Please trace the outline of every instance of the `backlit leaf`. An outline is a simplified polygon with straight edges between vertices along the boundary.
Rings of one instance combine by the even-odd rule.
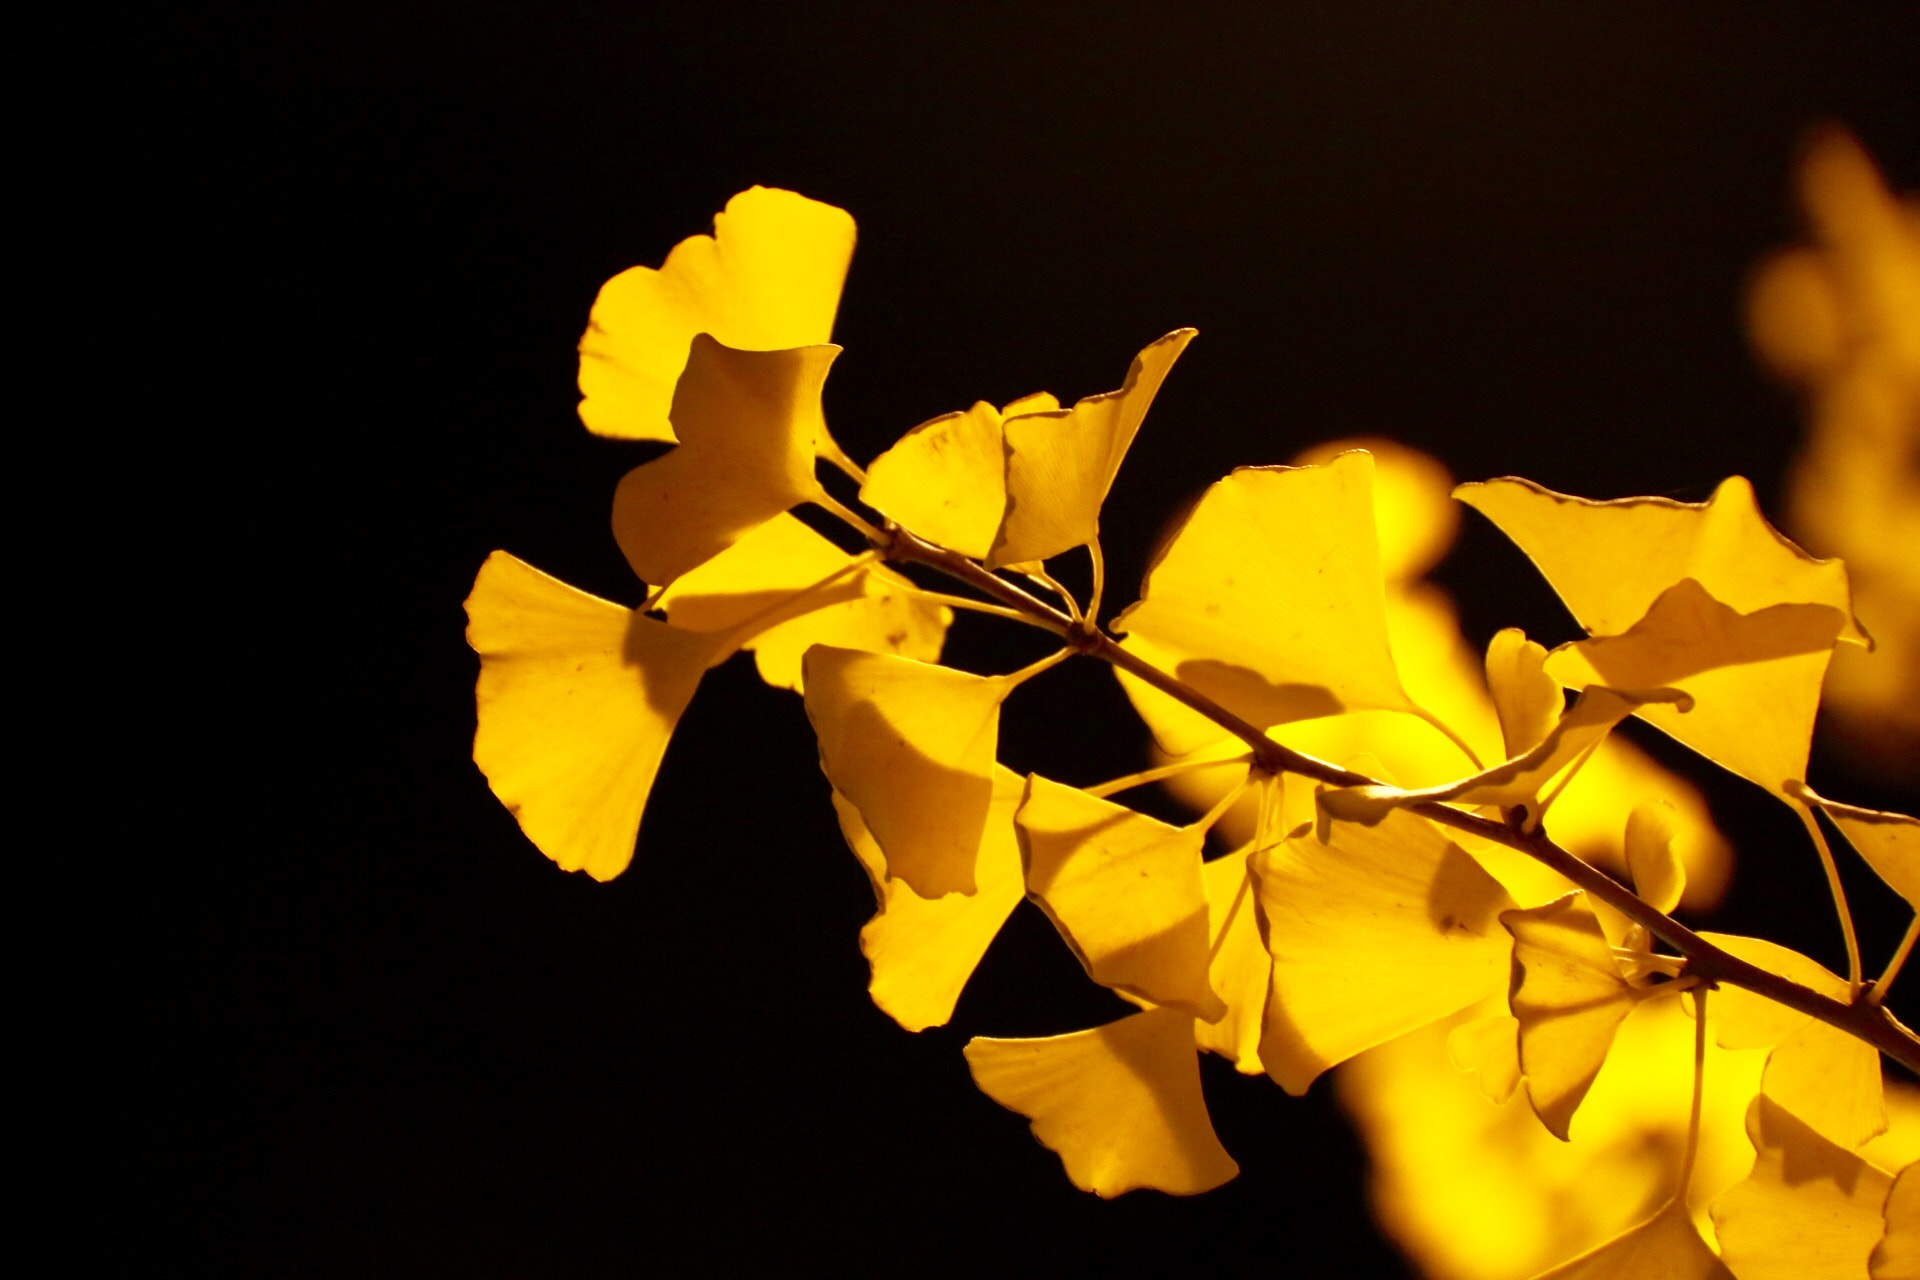
[[[1519,1057],[1530,1101],[1543,1124],[1559,1139],[1568,1140],[1571,1120],[1606,1059],[1619,1025],[1637,1005],[1637,994],[1624,977],[1596,917],[1586,905],[1584,893],[1576,892],[1541,907],[1505,912],[1499,919],[1514,938],[1509,1005],[1519,1024]]]
[[[1227,1009],[1209,984],[1209,909],[1200,868],[1205,831],[1197,827],[1178,828],[1033,774],[1017,818],[1030,895],[1052,919],[1093,980],[1158,1005],[1178,1007],[1209,1022],[1221,1018]]]
[[[1830,801],[1803,791],[1804,795],[1822,808],[1840,829],[1861,856],[1885,882],[1916,908],[1920,910],[1920,820],[1903,814],[1865,809]]]
[[[1884,1235],[1870,1257],[1869,1273],[1872,1280],[1920,1280],[1920,1164],[1908,1164],[1895,1178],[1883,1206]]]
[[[1459,1071],[1477,1073],[1480,1090],[1492,1102],[1503,1105],[1518,1088],[1522,1077],[1519,1056],[1519,1021],[1507,1013],[1461,1023],[1448,1034],[1447,1047],[1450,1060]]]
[[[1694,579],[1716,599],[1745,614],[1783,603],[1825,604],[1839,610],[1846,619],[1840,638],[1864,644],[1867,637],[1852,617],[1846,570],[1839,561],[1812,558],[1770,526],[1758,509],[1751,485],[1741,476],[1724,480],[1706,504],[1688,504],[1655,497],[1597,501],[1563,495],[1522,479],[1509,477],[1458,486],[1454,496],[1486,515],[1533,560],[1583,628],[1594,636],[1618,636],[1640,621],[1661,594],[1684,578]]]
[[[480,656],[474,760],[534,845],[565,870],[582,870],[603,882],[619,874],[631,860],[641,816],[668,740],[709,663],[727,650],[713,637],[680,630],[569,586],[498,550],[483,564],[467,602],[469,643]]]
[[[844,837],[870,876],[879,910],[860,932],[860,945],[872,971],[869,990],[875,1004],[911,1032],[947,1023],[963,988],[1010,913],[1026,893],[1013,816],[1026,790],[1024,777],[996,765],[991,800],[974,864],[976,892],[923,900],[900,879],[888,877],[886,859],[855,807],[836,791],[832,797]]]
[[[1122,646],[1179,677],[1257,725],[1265,726],[1364,708],[1414,710],[1398,681],[1389,644],[1371,498],[1372,460],[1364,452],[1350,452],[1321,467],[1241,469],[1211,486],[1147,574],[1142,599],[1115,619],[1113,630],[1128,634]],[[1131,697],[1140,682],[1121,676]]]
[[[1040,393],[1012,403],[1003,412],[982,401],[966,411],[944,415],[917,426],[869,465],[860,500],[923,538],[975,559],[987,558],[1005,513],[1007,460],[1003,431],[1003,418],[1017,414],[1056,413],[1060,406],[1050,394]]]
[[[1005,677],[985,677],[901,658],[816,645],[805,653],[805,707],[819,742],[822,767],[833,787],[855,806],[886,857],[887,871],[925,899],[976,891],[974,864],[991,803],[1000,705],[1015,685]]]
[[[1216,1138],[1202,1095],[1189,1015],[1173,1009],[1152,1009],[1093,1030],[1039,1039],[973,1039],[964,1050],[976,1084],[996,1102],[1029,1118],[1036,1139],[1060,1156],[1073,1185],[1107,1199],[1143,1187],[1184,1195],[1207,1191],[1235,1177],[1238,1167]]]
[[[1196,332],[1181,328],[1157,340],[1135,358],[1120,390],[1080,399],[1072,409],[1027,413],[1004,424],[1006,509],[988,561],[990,567],[1041,561],[1094,541],[1099,532],[1099,512],[1121,464],[1167,373]]]
[[[1836,1028],[1746,990],[1724,984],[1709,1005],[1718,1043],[1727,1048],[1772,1047],[1762,1077],[1761,1091],[1825,1138],[1851,1151],[1886,1130],[1888,1123],[1879,1053],[1869,1045]],[[1764,940],[1703,931],[1701,937],[1752,964],[1843,1002],[1850,998],[1849,984],[1806,956]]]
[[[1683,715],[1674,707],[1650,706],[1638,711],[1641,717],[1702,754],[1783,797],[1790,796],[1789,784],[1803,779],[1821,684],[1834,641],[1849,615],[1825,604],[1775,604],[1744,614],[1713,598],[1699,582],[1686,578],[1661,594],[1643,617],[1624,633],[1561,646],[1547,659],[1546,673],[1574,688],[1600,682],[1618,687],[1677,686],[1692,695],[1694,705]]]
[[[1718,1198],[1710,1209],[1724,1261],[1741,1280],[1811,1280],[1816,1277],[1857,1277],[1867,1274],[1868,1260],[1886,1229],[1882,1212],[1892,1181],[1885,1173],[1824,1138],[1766,1095],[1755,1098],[1748,1115],[1748,1132],[1757,1154],[1752,1174]]]
[[[1291,1094],[1300,1095],[1323,1070],[1375,1045],[1449,1014],[1505,986],[1511,942],[1499,923],[1499,914],[1515,906],[1504,890],[1467,854],[1424,819],[1395,812],[1374,828],[1339,826],[1330,845],[1307,835],[1252,854],[1251,863],[1264,918],[1264,939],[1274,962],[1273,981],[1259,1054],[1270,1075]]]
[[[1673,804],[1656,799],[1641,802],[1631,810],[1625,829],[1624,844],[1626,860],[1635,892],[1646,902],[1662,913],[1671,913],[1679,903],[1685,891],[1686,871],[1674,849],[1677,819]]]
[[[1542,670],[1548,651],[1515,627],[1498,631],[1489,645],[1485,660],[1485,673],[1491,697],[1497,712],[1508,759],[1522,756],[1544,740],[1562,716],[1566,703],[1559,684]]]
[[[1208,973],[1210,986],[1222,999],[1228,1012],[1214,1024],[1195,1019],[1194,1030],[1198,1047],[1226,1056],[1241,1073],[1258,1075],[1265,1071],[1258,1055],[1265,1006],[1271,979],[1272,961],[1260,936],[1254,890],[1247,864],[1250,845],[1202,866],[1208,906],[1208,926],[1213,953]]]
[[[824,433],[819,394],[838,347],[815,346],[767,352],[737,351],[703,334],[696,337],[673,399],[672,420],[682,442],[676,449],[627,473],[616,490],[613,512],[614,535],[634,571],[647,584],[663,586],[721,552],[762,523],[821,492],[814,471],[816,445]]]
[[[855,560],[790,514],[781,514],[752,530],[727,549],[677,579],[656,601],[676,627],[713,633],[743,626],[748,633],[740,646],[754,653],[761,677],[772,686],[802,689],[802,656],[813,643],[894,655],[926,662],[937,661],[952,614],[946,606],[928,602],[909,580],[881,565],[869,565],[847,573],[827,587],[801,599],[793,594],[847,568]]]
[[[1683,1201],[1673,1201],[1652,1218],[1591,1251],[1539,1275],[1535,1280],[1734,1280],[1733,1275],[1701,1237]]]
[[[602,286],[580,345],[580,418],[596,434],[632,439],[673,441],[668,412],[694,336],[703,333],[732,348],[765,352],[828,343],[855,236],[854,222],[843,210],[782,190],[756,187],[733,197],[714,221],[716,234],[690,237],[674,248],[661,268],[631,267]]]

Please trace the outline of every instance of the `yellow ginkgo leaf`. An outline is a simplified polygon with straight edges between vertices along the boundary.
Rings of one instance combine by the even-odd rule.
[[[1709,1005],[1718,1043],[1727,1048],[1772,1047],[1761,1078],[1761,1092],[1828,1140],[1852,1151],[1887,1129],[1888,1122],[1879,1052],[1843,1031],[1746,990],[1724,984]],[[1705,932],[1700,936],[1743,960],[1843,1002],[1850,998],[1849,984],[1806,956],[1765,940]]]
[[[1424,802],[1452,802],[1461,804],[1509,806],[1527,804],[1560,772],[1598,744],[1623,718],[1652,701],[1686,701],[1686,695],[1671,689],[1618,690],[1595,686],[1585,689],[1575,704],[1564,713],[1546,738],[1526,754],[1452,783],[1412,791],[1382,784],[1332,789],[1320,795],[1320,806],[1335,819],[1372,825],[1397,808]]]
[[[1758,509],[1751,484],[1741,477],[1725,479],[1706,504],[1687,504],[1655,497],[1597,501],[1563,495],[1517,477],[1457,486],[1454,496],[1481,511],[1530,557],[1584,629],[1594,636],[1619,636],[1644,617],[1660,595],[1684,578],[1693,578],[1717,600],[1747,614],[1781,603],[1825,604],[1840,611],[1845,620],[1840,638],[1864,644],[1868,638],[1852,616],[1846,569],[1839,561],[1814,559],[1773,529]]]
[[[925,899],[977,891],[974,864],[991,804],[1000,706],[1015,684],[1005,677],[985,677],[897,657],[816,645],[805,653],[805,706],[819,743],[822,768],[835,789],[854,805],[885,855],[887,871]]]
[[[1128,635],[1123,647],[1180,678],[1254,723],[1263,726],[1366,708],[1413,711],[1396,673],[1388,637],[1371,499],[1372,459],[1356,450],[1321,466],[1240,469],[1210,487],[1147,574],[1142,599],[1117,617],[1112,628]],[[1123,675],[1123,686],[1134,696],[1139,682]]]
[[[498,550],[485,561],[466,602],[469,643],[480,656],[474,760],[531,841],[560,866],[609,881],[630,863],[643,810],[669,738],[709,663],[724,650],[713,637],[680,630],[569,586]]]
[[[991,800],[974,865],[975,894],[953,894],[930,900],[919,897],[901,880],[888,878],[886,859],[856,808],[836,791],[832,796],[842,833],[871,879],[879,910],[861,930],[860,944],[871,970],[869,990],[874,1003],[906,1029],[915,1032],[947,1023],[963,988],[1010,913],[1026,893],[1013,816],[1026,790],[1024,777],[996,765]]]
[[[1692,695],[1693,705],[1683,717],[1674,707],[1650,706],[1637,712],[1643,719],[1727,768],[1784,797],[1804,773],[1821,684],[1835,639],[1848,619],[1844,612],[1824,604],[1776,604],[1744,614],[1713,598],[1699,582],[1685,578],[1658,596],[1646,615],[1625,632],[1562,646],[1546,660],[1546,673],[1572,688],[1599,682],[1617,687],[1677,686]]]
[[[1920,1162],[1901,1169],[1894,1179],[1883,1206],[1884,1233],[1869,1259],[1869,1280],[1920,1280]]]
[[[802,690],[802,655],[815,643],[930,661],[938,660],[952,615],[947,606],[928,602],[909,580],[881,565],[862,565],[790,514],[780,514],[749,532],[727,549],[677,579],[655,602],[676,626],[709,633],[740,629],[739,646],[753,652],[762,678],[773,686]]]
[[[1801,788],[1801,794],[1824,810],[1863,858],[1884,881],[1911,904],[1920,910],[1920,821],[1908,815],[1861,808],[1829,801]]]
[[[756,187],[733,197],[715,221],[715,234],[690,237],[674,248],[661,268],[633,267],[612,278],[600,290],[580,345],[580,418],[596,434],[631,439],[674,441],[668,413],[694,336],[702,332],[733,348],[765,352],[828,343],[855,237],[854,221],[843,210],[782,190]]]
[[[929,541],[975,559],[987,558],[1005,513],[1007,461],[1002,422],[1007,415],[1057,413],[1058,401],[1045,392],[1012,403],[1003,411],[981,401],[967,411],[948,414],[917,426],[871,463],[859,495],[864,503]]]
[[[1565,711],[1565,700],[1559,684],[1542,670],[1548,651],[1514,627],[1497,632],[1488,646],[1485,661],[1485,672],[1490,694],[1498,716],[1508,759],[1522,756],[1545,740]]]
[[[1373,828],[1341,827],[1327,846],[1312,837],[1292,838],[1252,855],[1251,864],[1275,968],[1259,1055],[1269,1074],[1291,1094],[1301,1095],[1322,1071],[1367,1049],[1460,1009],[1506,985],[1511,942],[1498,917],[1515,905],[1499,884],[1435,826],[1411,814],[1395,813]]]
[[[1734,1280],[1734,1276],[1702,1238],[1683,1201],[1674,1200],[1652,1218],[1592,1250],[1537,1276],[1535,1280]]]
[[[1677,829],[1677,815],[1673,805],[1666,800],[1650,799],[1637,804],[1629,814],[1624,837],[1625,857],[1633,885],[1638,896],[1662,913],[1671,913],[1682,899],[1686,884],[1686,871],[1673,847]]]
[[[1570,1121],[1604,1063],[1619,1026],[1638,1003],[1637,991],[1627,982],[1595,915],[1586,905],[1584,893],[1576,892],[1534,909],[1508,911],[1499,918],[1514,939],[1509,1005],[1519,1024],[1519,1056],[1530,1102],[1545,1127],[1562,1141],[1569,1140]]]
[[[1258,1054],[1265,1006],[1271,979],[1272,959],[1260,937],[1255,896],[1247,862],[1251,845],[1203,865],[1212,953],[1208,972],[1210,988],[1222,998],[1228,1012],[1216,1022],[1194,1021],[1197,1046],[1229,1059],[1241,1073],[1256,1075],[1265,1071]]]
[[[1522,1077],[1519,1056],[1519,1021],[1507,1013],[1461,1023],[1448,1034],[1447,1045],[1449,1058],[1458,1070],[1477,1074],[1480,1090],[1492,1102],[1503,1105],[1518,1088]]]
[[[1080,399],[1072,409],[1027,413],[1004,424],[1006,508],[988,559],[989,567],[1041,561],[1097,539],[1099,512],[1121,464],[1167,373],[1196,332],[1183,328],[1158,339],[1135,358],[1120,390]]]
[[[1711,1214],[1725,1262],[1741,1280],[1810,1280],[1814,1278],[1867,1276],[1868,1260],[1886,1230],[1882,1211],[1892,1182],[1887,1174],[1824,1138],[1763,1093],[1752,1102],[1746,1125],[1757,1155],[1752,1173],[1713,1202]]]
[[[1375,460],[1374,501],[1381,569],[1387,583],[1412,584],[1446,554],[1457,533],[1460,506],[1452,500],[1453,477],[1438,459],[1395,440],[1381,437],[1356,437],[1325,442],[1302,451],[1292,460],[1295,465],[1323,464],[1350,450],[1366,450]]]
[[[643,582],[662,587],[721,552],[762,523],[821,492],[814,470],[816,444],[824,430],[819,394],[838,347],[816,346],[765,352],[736,350],[703,334],[696,337],[673,399],[672,419],[682,441],[676,449],[627,473],[616,489],[612,529],[624,555]]]
[[[1172,1009],[1151,1009],[1092,1030],[1041,1039],[973,1038],[964,1051],[977,1086],[998,1103],[1029,1118],[1036,1139],[1059,1155],[1074,1186],[1107,1199],[1143,1187],[1181,1195],[1197,1194],[1221,1185],[1238,1174],[1238,1166],[1218,1142],[1205,1106],[1188,1014]]]
[[[1032,774],[1017,819],[1029,894],[1051,919],[1095,982],[1209,1021],[1221,1019],[1227,1009],[1209,984],[1210,939],[1208,902],[1201,871],[1204,829],[1173,827],[1077,789]]]

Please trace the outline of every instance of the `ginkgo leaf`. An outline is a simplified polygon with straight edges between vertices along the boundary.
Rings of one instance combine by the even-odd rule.
[[[1449,1058],[1459,1071],[1477,1073],[1480,1090],[1493,1103],[1504,1104],[1519,1086],[1522,1076],[1518,1046],[1519,1020],[1507,1014],[1499,1014],[1462,1023],[1449,1032],[1447,1043]]]
[[[976,891],[974,864],[991,803],[1000,704],[1016,685],[1006,677],[985,677],[897,657],[815,645],[805,654],[805,707],[819,742],[822,767],[832,785],[856,808],[886,856],[887,871],[925,899]]]
[[[855,237],[854,221],[843,210],[782,190],[756,187],[734,196],[714,221],[716,234],[694,236],[677,245],[660,268],[631,267],[602,286],[580,344],[580,418],[596,434],[632,439],[673,441],[668,412],[694,336],[703,333],[737,349],[768,351],[828,343]]]
[[[1852,1151],[1888,1128],[1880,1056],[1873,1047],[1839,1029],[1746,990],[1725,983],[1710,1004],[1718,1042],[1725,1048],[1772,1047],[1761,1079],[1761,1091],[1827,1139]],[[1850,999],[1849,983],[1802,954],[1761,939],[1705,932],[1700,936],[1743,960],[1843,1002]]]
[[[1425,802],[1453,802],[1462,804],[1511,806],[1530,803],[1552,778],[1605,738],[1620,720],[1652,701],[1686,701],[1686,694],[1670,689],[1620,690],[1596,686],[1585,689],[1575,704],[1564,713],[1546,738],[1525,755],[1446,785],[1410,790],[1382,784],[1330,789],[1320,796],[1321,807],[1334,818],[1373,825],[1398,807]]]
[[[815,643],[936,662],[953,614],[946,606],[927,601],[910,581],[881,565],[854,566],[856,560],[790,514],[780,514],[746,534],[728,548],[675,580],[655,602],[676,626],[709,633],[742,629],[739,646],[753,652],[762,679],[777,687],[802,690],[802,655]],[[829,584],[801,596],[796,594],[824,581]]]
[[[1251,856],[1265,939],[1275,966],[1259,1055],[1269,1074],[1291,1094],[1301,1095],[1322,1071],[1366,1049],[1451,1013],[1505,986],[1511,943],[1498,918],[1515,904],[1495,880],[1433,825],[1411,814],[1394,813],[1374,828],[1340,827],[1328,846],[1309,836],[1291,838]]]
[[[870,877],[879,909],[862,929],[859,943],[871,969],[869,992],[875,1004],[910,1032],[947,1023],[962,990],[1012,910],[1026,893],[1013,816],[1025,792],[1025,778],[995,765],[992,797],[973,866],[977,892],[924,900],[901,880],[888,878],[886,858],[855,807],[836,791],[832,796],[842,833]]]
[[[917,426],[871,463],[859,496],[864,503],[927,540],[975,559],[987,558],[1005,513],[1007,460],[1003,431],[1003,418],[1017,414],[1057,413],[1059,404],[1049,393],[1036,393],[999,410],[981,401],[967,411],[948,414]]]
[[[1388,638],[1371,496],[1372,460],[1356,450],[1321,466],[1240,469],[1210,487],[1148,572],[1141,600],[1117,617],[1112,629],[1128,634],[1123,647],[1183,680],[1260,727],[1358,709],[1414,710],[1396,674]],[[1137,701],[1138,681],[1122,673],[1122,684]]]
[[[1251,845],[1202,866],[1208,906],[1208,929],[1213,953],[1208,972],[1210,988],[1224,1001],[1227,1013],[1213,1024],[1195,1019],[1194,1030],[1197,1046],[1229,1059],[1241,1073],[1256,1075],[1265,1072],[1258,1053],[1267,994],[1271,983],[1272,960],[1260,936],[1253,885],[1247,862]]]
[[[1590,1251],[1537,1276],[1534,1280],[1735,1280],[1731,1272],[1700,1235],[1684,1202],[1676,1199],[1650,1219]]]
[[[1138,353],[1120,390],[1081,399],[1072,409],[1030,413],[1005,421],[1005,512],[987,562],[990,567],[1041,561],[1097,539],[1099,512],[1121,464],[1166,375],[1197,331],[1182,328],[1162,337]]]
[[[1825,604],[1839,610],[1846,619],[1840,638],[1865,644],[1868,637],[1852,616],[1846,569],[1839,561],[1814,559],[1773,529],[1758,509],[1751,484],[1738,476],[1724,480],[1706,504],[1687,504],[1656,497],[1595,501],[1556,493],[1530,481],[1512,477],[1457,486],[1454,496],[1485,514],[1535,563],[1583,628],[1594,636],[1619,636],[1644,617],[1659,595],[1686,577],[1694,579],[1716,599],[1745,614],[1781,603]]]
[[[1892,1183],[1887,1174],[1826,1139],[1765,1094],[1755,1098],[1748,1113],[1748,1132],[1757,1154],[1752,1174],[1719,1197],[1710,1208],[1724,1261],[1741,1280],[1809,1280],[1814,1277],[1866,1276],[1869,1258],[1885,1231],[1882,1210]]]
[[[1638,1003],[1638,994],[1621,972],[1608,940],[1580,891],[1533,909],[1508,911],[1499,918],[1514,939],[1509,1005],[1519,1024],[1519,1058],[1531,1104],[1548,1131],[1567,1142],[1571,1120],[1604,1063],[1618,1027]]]
[[[1219,1143],[1204,1105],[1189,1015],[1174,1009],[1151,1009],[1092,1030],[1041,1039],[973,1038],[964,1051],[977,1086],[998,1103],[1029,1118],[1036,1139],[1059,1155],[1074,1186],[1107,1199],[1143,1187],[1181,1195],[1197,1194],[1221,1185],[1238,1174],[1238,1166]]]
[[[1548,651],[1516,628],[1508,628],[1496,633],[1488,647],[1485,660],[1485,672],[1490,694],[1498,716],[1508,759],[1520,757],[1543,742],[1564,713],[1566,703],[1559,684],[1542,670]]]
[[[1822,681],[1833,645],[1849,615],[1826,604],[1775,604],[1745,614],[1713,598],[1699,582],[1686,578],[1661,594],[1643,617],[1624,633],[1564,645],[1547,658],[1546,673],[1572,688],[1598,682],[1619,687],[1677,686],[1692,695],[1694,705],[1684,716],[1672,707],[1652,706],[1639,710],[1640,717],[1719,764],[1786,798],[1790,784],[1803,778]]]
[[[481,657],[474,758],[493,790],[537,847],[565,870],[582,870],[603,882],[619,874],[630,862],[643,810],[669,738],[709,663],[723,650],[713,637],[683,631],[569,586],[498,550],[483,564],[467,602],[469,643]]]
[[[1801,788],[1800,795],[1820,807],[1835,823],[1860,855],[1884,881],[1911,904],[1920,910],[1920,820],[1904,814],[1860,808],[1827,800]]]
[[[1208,903],[1201,872],[1204,829],[1173,827],[1077,789],[1032,774],[1017,819],[1029,894],[1051,919],[1094,981],[1209,1021],[1221,1019],[1227,1009],[1209,984],[1210,939]]]
[[[819,394],[839,347],[815,346],[767,352],[736,350],[703,334],[696,337],[673,398],[672,419],[681,441],[676,449],[627,473],[616,488],[612,525],[618,544],[641,581],[662,587],[727,548],[757,526],[821,492],[814,470],[816,444],[824,430]]]
[[[1354,437],[1324,442],[1302,451],[1292,459],[1294,465],[1324,464],[1345,452],[1363,449],[1375,459],[1374,504],[1381,569],[1386,581],[1393,584],[1411,584],[1443,557],[1456,538],[1460,507],[1452,498],[1453,476],[1437,458],[1388,437]]]
[[[1869,1280],[1920,1280],[1920,1163],[1906,1165],[1895,1177],[1883,1205],[1884,1234],[1869,1258]]]
[[[1671,802],[1659,799],[1643,801],[1632,809],[1627,820],[1623,844],[1629,873],[1637,895],[1661,913],[1671,913],[1680,902],[1685,890],[1686,872],[1673,846],[1677,831],[1677,815]]]

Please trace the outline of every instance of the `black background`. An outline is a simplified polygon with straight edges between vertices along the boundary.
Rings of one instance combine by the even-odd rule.
[[[1134,350],[1179,324],[1200,328],[1120,476],[1103,527],[1120,604],[1168,514],[1235,464],[1278,462],[1327,437],[1384,432],[1436,453],[1463,479],[1516,472],[1585,495],[1704,497],[1725,473],[1749,474],[1773,512],[1800,429],[1796,402],[1757,371],[1738,328],[1742,281],[1760,253],[1797,235],[1788,177],[1799,138],[1826,117],[1854,127],[1898,186],[1920,186],[1919,10],[1910,4],[665,6],[473,3],[187,7],[117,30],[127,108],[113,135],[128,164],[80,165],[79,189],[99,193],[104,269],[89,298],[119,354],[77,397],[127,393],[93,467],[141,572],[125,584],[144,647],[105,695],[133,700],[139,803],[102,809],[111,872],[88,907],[109,922],[75,968],[103,1011],[70,1057],[85,1108],[90,1242],[184,1274],[574,1276],[685,1272],[751,1259],[805,1271],[1168,1273],[1233,1260],[1298,1275],[1399,1275],[1406,1265],[1367,1225],[1363,1157],[1321,1083],[1304,1104],[1208,1061],[1208,1097],[1242,1178],[1202,1199],[1083,1197],[1014,1117],[973,1090],[958,1050],[969,1034],[1044,1034],[1092,1024],[1120,1006],[1087,983],[1032,908],[1021,908],[947,1028],[909,1036],[870,1006],[855,934],[871,908],[865,880],[839,840],[797,698],[761,687],[743,660],[709,677],[669,751],[630,872],[607,886],[559,873],[525,842],[469,761],[474,671],[459,605],[482,558],[497,546],[615,600],[637,596],[605,526],[613,482],[650,449],[590,438],[574,418],[574,345],[600,281],[704,229],[731,193],[760,182],[841,204],[861,223],[828,405],[838,438],[863,459],[929,415],[1044,387],[1067,399],[1116,386]],[[1693,768],[1744,859],[1718,927],[1768,933],[1842,964],[1818,872],[1790,816],[1751,789]],[[1142,766],[1146,742],[1105,673],[1073,667],[1022,693],[1003,736],[1005,762],[1084,783]],[[1443,572],[1476,642],[1511,622],[1552,643],[1572,626],[1522,559],[1473,516]],[[1039,651],[969,618],[952,635],[955,661],[1000,670]],[[1814,783],[1863,804],[1911,801],[1822,748]],[[1885,957],[1904,921],[1880,886],[1854,878],[1871,957]]]

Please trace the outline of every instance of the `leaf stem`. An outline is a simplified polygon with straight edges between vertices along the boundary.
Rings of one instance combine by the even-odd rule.
[[[1695,1011],[1694,1070],[1687,1139],[1675,1200],[1684,1207],[1695,1163],[1701,1127],[1705,1062],[1706,1057],[1707,1007],[1708,989],[1703,986],[1694,991]]]
[[[1123,791],[1186,773],[1208,768],[1232,765],[1244,766],[1251,762],[1251,754],[1199,761],[1183,761],[1126,775],[1082,789],[1086,794],[1099,798],[1104,798]]]
[[[1916,1073],[1920,1073],[1920,1040],[1882,1006],[1869,1001],[1842,1002],[1745,961],[1721,949],[1653,907],[1607,875],[1554,842],[1548,835],[1435,802],[1407,806],[1408,810],[1463,833],[1512,848],[1535,859],[1615,909],[1687,958],[1689,972],[1706,984],[1727,983],[1747,989],[1861,1039]],[[1249,745],[1255,767],[1269,774],[1293,773],[1334,786],[1381,785],[1376,780],[1287,748],[1257,727],[1181,681],[1122,648],[1111,636],[1074,619],[962,556],[901,529],[880,535],[874,544],[889,560],[918,563],[945,573],[1020,612],[1026,624],[1058,634],[1074,651],[1094,656],[1130,673],[1208,718]]]
[[[822,486],[809,499],[820,507],[849,525],[877,550],[883,550],[889,539],[889,535],[834,498]]]
[[[1100,541],[1097,535],[1087,545],[1091,560],[1091,588],[1089,601],[1085,614],[1090,623],[1097,625],[1104,591],[1105,579],[1105,566],[1103,553]]]
[[[1920,915],[1916,915],[1911,921],[1894,955],[1880,976],[1871,986],[1865,996],[1867,1001],[1877,1006],[1882,1003],[1888,990],[1915,948],[1916,939],[1920,937]]]
[[[1863,986],[1864,974],[1857,936],[1835,860],[1825,836],[1811,807],[1804,802],[1798,802],[1793,806],[1806,828],[1819,854],[1843,933],[1848,959],[1850,984],[1853,995],[1857,999]]]

